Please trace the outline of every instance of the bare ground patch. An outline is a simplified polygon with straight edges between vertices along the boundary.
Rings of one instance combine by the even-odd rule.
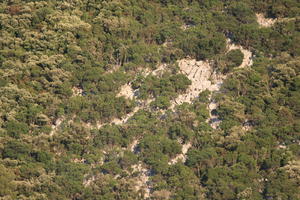
[[[257,23],[262,27],[270,27],[274,25],[276,23],[277,19],[275,18],[266,18],[264,14],[260,13],[256,13]]]

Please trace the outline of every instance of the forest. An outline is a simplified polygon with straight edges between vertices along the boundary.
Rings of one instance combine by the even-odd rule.
[[[0,199],[7,200],[164,200],[300,200],[300,4],[299,0],[111,0],[0,0]]]

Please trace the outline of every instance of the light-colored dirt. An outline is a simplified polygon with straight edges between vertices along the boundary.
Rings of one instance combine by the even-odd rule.
[[[258,24],[262,27],[270,27],[274,25],[276,23],[277,19],[275,18],[276,19],[272,18],[267,18],[263,15],[265,14],[260,13],[256,13],[256,16]]]
[[[253,63],[252,56],[253,58],[252,52],[248,50],[243,48],[242,46],[234,44],[228,39],[227,42],[227,47],[228,51],[238,49],[244,54],[243,62],[242,63],[238,68],[243,68],[247,66],[251,66]]]
[[[139,144],[139,140],[137,139],[135,139],[129,146],[130,151],[134,153],[138,153],[137,150],[137,145]]]
[[[207,121],[211,126],[213,129],[217,129],[219,126],[221,122],[221,121],[218,117],[218,116],[212,113],[213,111],[217,109],[218,105],[214,100],[211,100],[209,104],[208,107],[210,117],[209,118]],[[211,97],[209,98],[211,99]]]
[[[182,147],[182,153],[178,155],[174,158],[169,161],[168,164],[171,165],[175,164],[179,161],[181,160],[184,163],[186,160],[186,155],[188,151],[192,145],[190,142],[189,143],[183,144]]]
[[[78,87],[74,87],[72,88],[73,96],[82,96],[83,92],[84,91],[80,88]]]
[[[181,73],[185,74],[192,82],[185,94],[180,94],[176,99],[171,102],[171,110],[177,105],[179,105],[185,102],[190,103],[198,96],[200,92],[207,90],[214,92],[219,91],[223,81],[226,77],[225,75],[219,74],[214,71],[212,65],[207,61],[197,61],[194,59],[181,59],[178,63]],[[220,122],[216,116],[211,115],[211,111],[217,107],[217,104],[212,100],[208,107],[210,112],[210,117],[207,122],[209,122],[213,128],[217,128]],[[232,44],[228,46],[228,49],[233,49],[240,47]],[[249,62],[248,60],[244,62]]]
[[[159,67],[150,73],[150,74],[155,76],[162,75],[165,71],[167,67],[167,64],[162,64],[158,66]]]
[[[139,173],[139,175],[136,179],[135,184],[135,189],[136,191],[140,191],[142,190],[144,195],[144,199],[146,199],[150,197],[151,189],[151,187],[149,179],[151,174],[150,170],[147,169],[143,167],[141,163],[132,166],[133,172],[134,174],[135,172]]]
[[[170,103],[172,103],[171,108],[172,109],[177,105],[179,105],[185,102],[190,103],[199,95],[199,93],[207,89],[207,90],[212,91],[218,91],[222,83],[224,77],[220,74],[216,74],[213,70],[213,69],[209,62],[205,61],[197,61],[194,59],[183,59],[178,62],[180,69],[181,73],[185,74],[191,81],[192,82],[185,94],[180,94],[175,100]]]
[[[86,187],[87,187],[98,178],[95,176],[87,177],[90,175],[85,175],[83,182],[83,186]]]
[[[147,100],[138,102],[138,106],[135,107],[133,111],[127,114],[127,115],[120,119],[118,118],[113,119],[110,124],[114,124],[119,125],[126,123],[128,120],[130,118],[137,112],[142,109],[147,108],[148,108],[150,104],[154,99],[149,99]],[[138,90],[133,90],[131,86],[131,83],[127,83],[121,87],[120,91],[117,95],[117,97],[123,96],[126,98],[131,99],[131,100],[135,98],[136,94],[137,92],[138,94]],[[166,64],[160,64],[158,68],[152,71],[146,69],[141,72],[142,75],[146,77],[146,76],[151,75],[157,76],[163,74],[167,66]],[[98,123],[97,126],[97,128],[101,128],[104,124],[100,123]]]
[[[134,91],[131,86],[131,83],[130,83],[123,85],[120,89],[120,91],[117,95],[117,97],[124,96],[124,97],[132,100],[134,97],[134,93],[135,95]]]
[[[251,122],[247,120],[245,120],[245,121],[242,125],[242,130],[247,131],[251,130],[253,126]]]
[[[196,25],[184,24],[180,27],[180,28],[185,31],[186,30],[190,28],[195,26]]]
[[[241,65],[237,67],[238,69],[241,68],[250,67],[253,63],[253,59],[252,61],[253,56],[252,52],[248,50],[243,48],[242,46],[234,44],[228,39],[227,42],[227,52],[228,52],[232,50],[239,49],[244,55],[243,61]],[[211,126],[213,129],[217,129],[218,128],[221,121],[218,117],[218,116],[213,114],[212,111],[216,109],[217,109],[218,105],[212,98],[212,96],[210,96],[210,102],[208,106],[208,108],[210,115],[209,119],[207,121]],[[214,91],[218,91],[223,82],[224,79],[225,81],[226,76],[224,76],[220,79],[219,80],[219,89]],[[243,125],[243,129],[247,130],[251,128],[249,127],[246,123],[244,127]]]
[[[50,136],[53,136],[61,124],[64,120],[64,118],[58,118],[52,126],[51,125],[52,131],[50,132]]]

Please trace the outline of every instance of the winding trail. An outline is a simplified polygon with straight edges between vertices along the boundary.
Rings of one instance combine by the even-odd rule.
[[[212,64],[208,61],[197,61],[194,59],[189,59],[188,58],[177,61],[180,69],[180,73],[185,74],[191,82],[191,84],[184,94],[180,94],[178,97],[171,101],[170,109],[174,110],[175,106],[184,103],[192,103],[194,99],[198,97],[200,92],[207,90],[211,91],[213,93],[219,91],[227,75],[218,74],[213,68]],[[134,187],[136,191],[140,191],[144,195],[144,199],[147,199],[151,197],[152,188],[151,179],[151,171],[144,166],[142,162],[131,166],[132,170],[132,174],[137,173],[138,177],[133,177],[135,183]],[[129,113],[122,118],[114,118],[111,122],[103,124],[97,124],[97,128],[101,128],[104,124],[115,124],[120,125],[124,124],[137,112],[142,109],[149,109],[149,105],[155,99],[150,99],[143,101],[137,101],[138,105]],[[237,68],[243,68],[252,65],[252,52],[243,48],[242,46],[234,44],[229,40],[227,42],[227,52],[236,49],[240,49],[244,56],[242,64]],[[217,102],[213,99],[213,95],[209,96],[210,102],[207,107],[210,113],[210,116],[207,122],[210,124],[213,129],[217,129],[221,121],[215,113],[213,112],[218,106]],[[120,88],[120,92],[116,96],[123,96],[128,99],[134,100],[139,90],[132,90],[131,83],[127,83]],[[182,145],[181,153],[167,163],[172,165],[180,161],[185,162],[187,158],[186,154],[192,146],[191,141]],[[158,76],[162,74],[166,69],[167,65],[163,64],[153,71],[146,70],[143,72],[143,76],[153,75]],[[127,148],[132,152],[137,154],[136,149],[139,142],[139,139],[134,139],[132,143]],[[84,180],[84,185],[88,185],[97,179],[93,176]]]
[[[218,115],[213,112],[217,109],[218,105],[217,102],[213,101],[211,96],[208,98],[210,99],[210,103],[208,104],[209,116],[209,120],[208,118],[206,122],[208,122],[211,126],[213,129],[217,129],[219,126],[221,122],[221,121],[218,116]]]
[[[151,184],[150,180],[149,180],[151,175],[151,171],[150,170],[143,167],[142,163],[139,163],[130,167],[133,169],[133,173],[137,173],[139,174],[135,181],[135,190],[138,191],[142,191],[144,196],[144,199],[146,199],[150,197],[152,187]]]
[[[228,48],[227,52],[231,51],[232,50],[239,49],[244,55],[243,61],[241,65],[236,68],[244,68],[248,66],[251,66],[253,64],[253,60],[252,59],[253,55],[251,51],[248,50],[243,48],[241,45],[237,45],[232,43],[231,40],[228,39],[227,42],[227,50]]]
[[[121,86],[120,91],[116,96],[118,97],[123,96],[128,99],[132,99],[130,100],[134,99],[135,93],[131,86],[131,83],[127,83],[129,84],[124,84],[126,85]]]
[[[186,75],[192,83],[184,94],[180,94],[178,97],[171,101],[170,109],[174,109],[175,106],[184,103],[192,103],[193,100],[198,97],[199,93],[206,90],[213,92],[219,91],[224,79],[226,79],[226,76],[221,74],[216,73],[213,68],[211,63],[207,61],[197,61],[194,59],[183,59],[178,61],[179,68],[181,73]],[[243,48],[242,46],[234,44],[228,39],[227,42],[227,53],[231,50],[240,49],[244,56],[242,64],[237,68],[243,68],[247,66],[251,66],[253,64],[252,57],[252,52]],[[149,108],[150,103],[155,99],[149,99],[147,100],[138,102],[138,106],[135,107],[133,111],[129,113],[122,118],[121,119],[117,118],[113,119],[109,124],[115,124],[120,125],[125,123],[137,112],[142,109]],[[131,88],[131,83],[127,83],[120,88],[120,92],[116,96],[123,96],[129,99],[134,99],[136,94],[138,91]],[[210,112],[217,108],[217,103],[212,100],[208,106],[210,113],[210,119],[208,120],[213,128],[216,129],[221,121],[216,118],[218,117]],[[163,73],[166,69],[167,65],[162,63],[158,68],[152,71],[147,70],[142,74],[145,76],[152,75],[157,76]],[[104,124],[97,124],[97,128],[101,128]]]
[[[227,76],[225,75],[219,74],[215,72],[211,64],[207,61],[197,61],[194,59],[183,59],[178,62],[181,73],[185,74],[190,79],[192,83],[184,94],[180,94],[176,99],[171,102],[171,109],[174,109],[175,106],[181,104],[185,102],[190,103],[197,97],[198,97],[199,93],[203,91],[208,90],[212,92],[218,92]],[[228,38],[227,43],[227,52],[232,50],[239,49],[244,55],[243,61],[241,65],[236,68],[244,68],[253,64],[252,56],[253,57],[252,52],[246,49],[239,45],[233,44]],[[211,112],[218,107],[218,104],[213,100],[212,95],[209,97],[210,101],[208,107],[210,114],[210,118],[206,121],[210,123],[212,128],[216,129],[219,125],[221,121],[218,118],[218,116]]]
[[[187,157],[186,155],[188,151],[191,147],[192,146],[191,142],[189,142],[187,143],[182,145],[182,153],[177,155],[175,158],[171,159],[168,163],[170,165],[176,164],[177,162],[181,160],[184,163],[186,161]]]
[[[55,122],[51,127],[52,129],[49,135],[49,136],[53,136],[56,132],[64,120],[63,116],[62,118],[58,118]]]
[[[150,103],[155,100],[153,99],[149,99],[145,100],[141,100],[137,102],[138,105],[134,108],[132,112],[129,113],[120,119],[121,118],[115,118],[109,123],[107,124],[113,124],[120,125],[125,123],[136,113],[140,110],[149,108]],[[131,100],[135,99],[137,92],[138,94],[138,89],[136,90],[132,90],[131,82],[121,86],[120,91],[117,95],[117,97],[123,96],[128,99],[132,99]],[[157,76],[162,74],[165,70],[167,66],[167,64],[162,64],[158,66],[158,68],[152,71],[148,70],[144,70],[141,74],[145,77],[149,75],[152,75]],[[96,126],[98,129],[108,123],[97,123],[97,126]]]
[[[252,52],[248,50],[243,48],[241,45],[237,45],[233,43],[232,43],[230,39],[228,39],[227,42],[227,52],[231,51],[232,50],[239,49],[244,55],[243,61],[242,61],[241,65],[236,68],[239,69],[247,67],[250,67],[253,63],[253,56]],[[211,94],[209,98],[210,100],[210,104],[209,102],[208,108],[210,115],[209,119],[206,121],[210,123],[210,124],[213,129],[217,129],[218,128],[221,121],[218,117],[218,116],[214,111],[217,109],[218,105],[213,98],[212,100],[212,95]],[[220,82],[220,86],[223,84],[223,80],[225,80],[227,76],[223,76],[223,78]],[[220,88],[219,86],[219,89],[217,90],[218,92]]]
[[[256,16],[258,24],[262,27],[270,27],[274,25],[278,19],[274,18],[266,18],[264,14],[260,13],[256,13]]]

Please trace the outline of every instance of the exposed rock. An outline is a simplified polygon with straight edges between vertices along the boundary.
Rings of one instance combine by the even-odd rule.
[[[229,38],[227,41],[227,52],[231,51],[232,50],[239,49],[244,55],[243,61],[241,65],[236,68],[244,68],[253,64],[253,56],[252,52],[246,49],[239,45],[233,44]],[[212,99],[212,95],[208,98],[210,99],[210,104],[209,102],[208,108],[210,116],[208,120],[207,121],[211,126],[213,129],[217,129],[219,126],[221,122],[221,120],[220,120],[215,112],[218,106],[217,102],[216,102]],[[219,79],[219,83],[217,91],[219,90],[223,82],[224,79],[225,81],[226,76],[223,76],[223,77]],[[244,123],[243,125],[243,129],[247,131],[248,129],[249,131],[251,127],[248,123]]]
[[[144,199],[146,199],[150,197],[151,191],[151,187],[149,179],[151,174],[150,170],[147,169],[143,167],[141,163],[132,166],[133,172],[134,173],[139,173],[139,177],[138,175],[136,182],[135,180],[135,189],[136,191],[140,191],[142,190],[144,195]]]
[[[195,25],[191,24],[183,24],[180,28],[185,31],[186,30],[192,27],[195,27]]]
[[[72,88],[73,96],[82,96],[83,94],[83,90],[81,88],[77,87],[74,87]]]
[[[98,178],[95,176],[90,176],[89,178],[89,175],[86,175],[84,178],[83,182],[83,186],[86,187],[87,187]]]
[[[134,91],[131,86],[131,83],[130,83],[123,85],[120,89],[120,91],[117,95],[117,97],[124,96],[124,97],[132,100],[134,97]]]
[[[242,126],[242,128],[244,131],[248,131],[252,129],[253,125],[251,121],[247,120],[246,119]]]
[[[61,124],[64,120],[64,118],[58,118],[52,126],[51,125],[52,131],[50,132],[50,136],[53,136],[57,130],[60,126]]]
[[[207,90],[211,91],[215,91],[219,90],[221,85],[223,81],[224,76],[213,71],[213,68],[209,62],[205,61],[197,61],[194,59],[183,59],[178,62],[181,72],[182,73],[186,75],[190,79],[192,83],[184,94],[180,94],[172,103],[171,107],[172,109],[176,106],[174,105],[179,105],[185,102],[190,103],[199,95],[199,93],[207,89]]]
[[[213,100],[211,100],[209,104],[208,106],[209,114],[210,117],[209,118],[207,121],[211,126],[213,129],[217,129],[218,128],[220,123],[221,123],[221,121],[218,117],[218,116],[215,112],[218,106],[217,102],[216,102]],[[211,99],[211,97],[209,98]]]
[[[150,74],[156,76],[161,75],[165,72],[167,65],[168,64],[162,64],[158,66],[159,67],[150,73]]]
[[[251,66],[253,64],[253,60],[252,59],[253,55],[251,51],[248,50],[243,48],[242,46],[238,45],[232,43],[231,40],[228,39],[227,42],[227,47],[228,51],[235,50],[235,49],[239,49],[244,55],[243,61],[241,65],[237,68],[243,68],[247,66]]]
[[[138,153],[138,149],[137,149],[139,142],[138,138],[137,140],[136,138],[129,146],[130,151],[134,153]]]
[[[258,24],[262,27],[272,27],[270,26],[274,25],[277,20],[276,18],[267,18],[263,15],[265,14],[260,13],[256,13],[257,20]]]
[[[175,164],[180,160],[184,163],[186,160],[186,155],[188,151],[192,145],[190,142],[189,143],[183,144],[182,147],[182,153],[178,155],[167,163],[170,165]]]

